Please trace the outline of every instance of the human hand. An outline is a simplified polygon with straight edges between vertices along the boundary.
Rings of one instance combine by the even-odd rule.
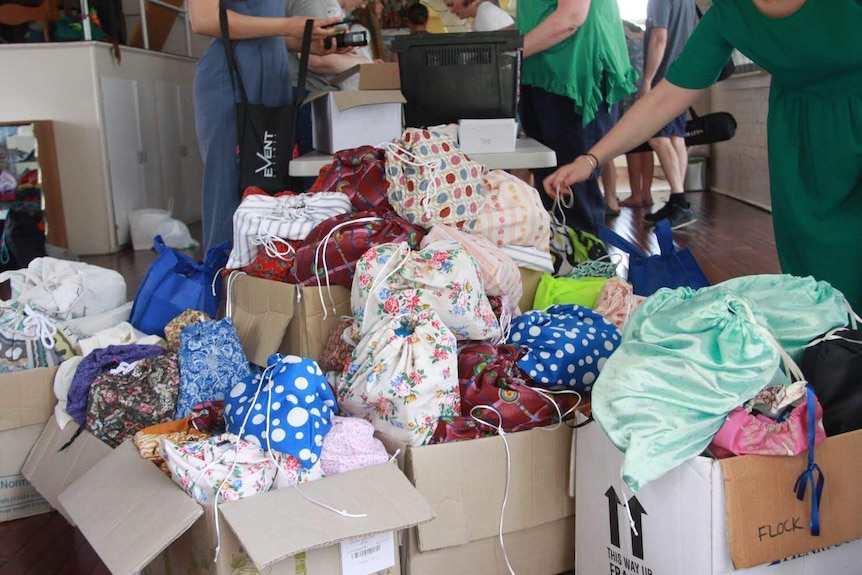
[[[594,172],[594,168],[587,156],[578,156],[574,161],[561,167],[543,180],[543,186],[546,193],[552,198],[556,198],[558,194],[569,195],[573,193],[569,186],[572,184],[583,182],[589,179]]]

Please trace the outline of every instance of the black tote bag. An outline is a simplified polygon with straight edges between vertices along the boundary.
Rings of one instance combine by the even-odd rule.
[[[716,143],[728,140],[734,137],[737,123],[733,115],[728,112],[718,112],[707,114],[701,116],[697,115],[693,108],[688,108],[691,118],[686,122],[685,146],[691,146]]]
[[[298,92],[295,104],[275,107],[249,103],[243,80],[234,58],[232,45],[229,35],[226,10],[222,2],[220,8],[220,23],[223,43],[234,90],[239,87],[240,101],[236,102],[239,181],[239,194],[252,185],[271,194],[291,189],[291,179],[289,175],[289,165],[297,138],[298,110],[304,97],[313,22],[310,18],[306,23],[303,40],[298,81]]]

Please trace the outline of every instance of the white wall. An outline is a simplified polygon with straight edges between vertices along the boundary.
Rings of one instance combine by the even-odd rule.
[[[764,72],[755,72],[734,76],[714,86],[711,90],[712,102],[711,111],[726,111],[733,114],[738,124],[735,136],[732,140],[713,145],[711,156],[711,186],[713,190],[745,201],[767,209],[771,208],[769,193],[769,174],[767,158],[766,124],[768,105],[770,76]]]

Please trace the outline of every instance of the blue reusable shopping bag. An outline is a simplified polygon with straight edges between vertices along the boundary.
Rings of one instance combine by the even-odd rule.
[[[216,317],[223,284],[216,277],[226,263],[231,250],[231,241],[227,241],[208,250],[204,262],[196,262],[186,254],[167,246],[159,235],[154,240],[154,247],[159,255],[150,267],[136,294],[130,316],[130,323],[136,328],[148,334],[153,334],[165,337],[164,330],[167,323],[188,309],[204,311],[212,317]]]
[[[687,248],[679,250],[675,248],[669,221],[664,219],[655,224],[655,232],[661,250],[661,254],[649,255],[607,227],[601,229],[598,236],[608,244],[616,247],[629,254],[628,279],[636,295],[649,296],[662,287],[673,288],[686,286],[697,289],[711,285],[696,260],[692,252]]]

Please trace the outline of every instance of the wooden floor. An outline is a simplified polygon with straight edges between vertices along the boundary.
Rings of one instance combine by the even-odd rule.
[[[734,277],[762,273],[779,273],[773,233],[771,213],[713,192],[687,193],[697,215],[697,222],[673,233],[678,247],[690,247],[709,279],[715,283]],[[70,527],[62,517],[55,512],[0,524],[0,575],[103,575],[109,573],[77,529]],[[132,298],[155,255],[152,251],[134,251],[128,249],[112,255],[83,257],[87,262],[120,271],[127,280],[129,297]],[[619,216],[607,219],[608,226],[652,254],[658,251],[654,233],[643,222],[644,209],[624,209]],[[200,226],[191,226],[193,237],[200,237]],[[624,181],[619,194],[625,198]],[[662,203],[658,201],[652,209],[658,209]],[[201,260],[200,250],[193,256]],[[661,182],[657,182],[656,188],[661,188]]]

